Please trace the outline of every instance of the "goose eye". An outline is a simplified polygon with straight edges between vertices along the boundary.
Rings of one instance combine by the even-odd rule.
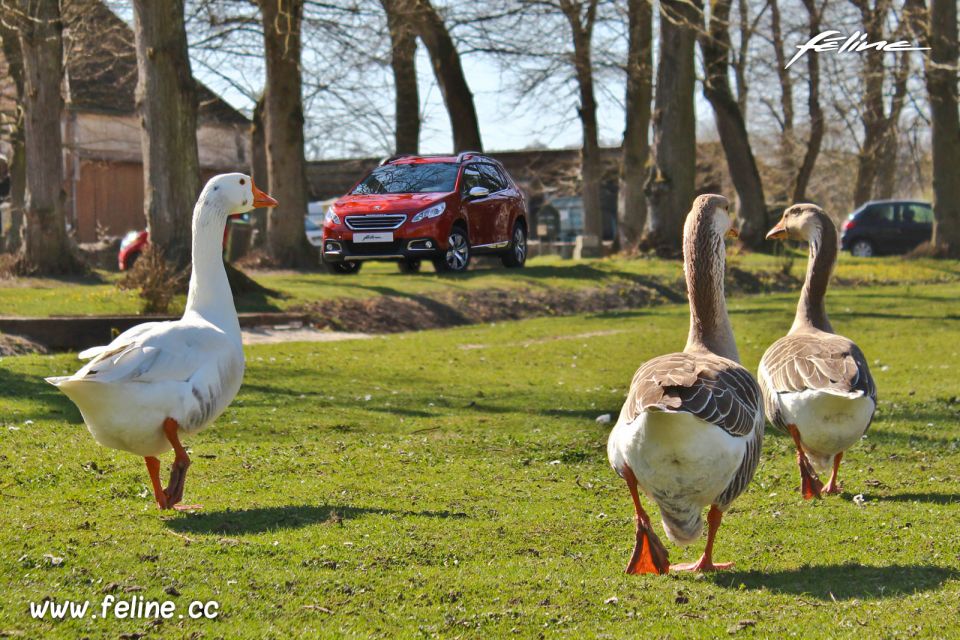
[[[242,185],[245,185],[245,179],[243,179],[241,178],[239,182],[241,186]]]
[[[244,207],[247,203],[247,201],[245,198],[242,202],[242,204]]]

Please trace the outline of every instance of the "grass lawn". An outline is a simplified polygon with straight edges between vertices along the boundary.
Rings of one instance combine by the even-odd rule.
[[[730,511],[719,534],[715,558],[736,561],[736,568],[713,575],[627,576],[622,573],[634,541],[629,492],[606,462],[605,443],[610,426],[595,423],[597,415],[618,412],[634,368],[650,356],[683,347],[689,314],[682,304],[622,313],[531,320],[338,343],[276,345],[248,348],[248,373],[238,399],[214,427],[188,441],[194,459],[185,500],[205,505],[199,513],[160,514],[153,505],[142,459],[96,446],[71,404],[40,377],[75,369],[72,355],[12,357],[0,365],[0,636],[54,637],[237,638],[340,637],[727,637],[831,637],[956,636],[960,597],[960,402],[957,381],[960,364],[960,283],[834,289],[828,302],[835,327],[858,341],[870,360],[880,391],[879,412],[865,441],[848,453],[840,472],[845,494],[813,502],[802,501],[791,442],[769,432],[756,479]],[[221,614],[215,621],[176,619],[153,626],[142,620],[32,621],[29,601],[90,599],[95,613],[106,594],[175,601],[181,614],[192,600],[218,600]],[[735,298],[730,307],[744,363],[754,370],[764,348],[790,326],[795,294]],[[667,543],[673,562],[694,560],[703,541],[684,549]]]
[[[480,268],[461,275],[437,276],[429,265],[424,265],[424,273],[415,276],[400,274],[393,263],[367,263],[358,275],[337,276],[319,272],[252,272],[253,277],[263,285],[281,293],[283,297],[267,298],[257,295],[247,295],[238,300],[238,311],[276,311],[293,309],[318,300],[394,295],[427,295],[453,291],[557,287],[584,288],[632,282],[639,278],[652,279],[669,285],[680,281],[682,271],[679,261],[656,259],[630,259],[619,257],[583,261],[563,260],[556,257],[533,258],[523,270],[509,270],[498,266]],[[136,292],[119,290],[114,283],[121,277],[117,274],[98,272],[93,279],[0,279],[0,315],[35,316],[104,314],[137,314],[141,306]],[[838,278],[862,284],[901,282],[922,283],[960,281],[960,261],[928,260],[905,261],[897,257],[860,259],[844,254],[837,271]],[[731,258],[730,263],[748,271],[778,271],[782,265],[782,258],[759,254]],[[799,254],[793,265],[793,274],[802,278],[806,257]],[[175,299],[172,312],[182,312],[185,296]]]

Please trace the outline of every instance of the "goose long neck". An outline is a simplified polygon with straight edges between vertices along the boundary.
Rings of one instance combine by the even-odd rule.
[[[738,362],[739,357],[727,311],[724,288],[725,249],[722,237],[710,228],[710,220],[701,217],[687,226],[684,239],[684,269],[690,308],[690,324],[687,344],[685,348],[687,352],[705,350]]]
[[[212,204],[205,204],[206,200],[202,198],[195,209],[193,219],[192,256],[192,271],[189,286],[185,314],[194,313],[202,317],[239,341],[240,337],[239,323],[230,287],[222,257],[222,242],[227,217],[226,212],[207,210],[216,206]]]
[[[806,275],[791,333],[811,328],[831,333],[833,330],[828,318],[825,307],[825,298],[828,285],[838,255],[838,238],[836,229],[832,221],[824,215],[824,220],[816,227],[809,240],[809,255]]]

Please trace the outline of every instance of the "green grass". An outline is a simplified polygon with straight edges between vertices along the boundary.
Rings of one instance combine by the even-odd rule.
[[[679,281],[681,274],[679,260],[613,258],[576,261],[543,256],[532,260],[525,269],[483,268],[454,276],[437,276],[427,264],[423,273],[415,276],[400,274],[393,263],[367,263],[359,275],[347,277],[305,272],[269,272],[252,274],[258,282],[283,294],[280,298],[264,298],[258,295],[245,295],[238,300],[238,311],[276,311],[294,309],[314,301],[345,297],[358,298],[382,295],[426,295],[444,292],[495,288],[506,289],[555,287],[586,288],[634,281],[640,278],[650,278],[669,284]],[[0,280],[0,315],[33,316],[105,314],[134,314],[139,312],[140,302],[135,292],[119,290],[115,285],[120,275],[100,272],[90,279],[38,279]],[[837,272],[838,278],[862,284],[901,282],[929,283],[960,280],[960,262],[937,260],[904,261],[898,257],[859,259],[843,254]],[[749,271],[778,271],[781,267],[781,259],[768,255],[752,254],[732,258],[731,263]],[[793,274],[802,277],[806,257],[800,255],[793,266]],[[175,299],[173,312],[182,312],[184,296]]]
[[[622,573],[633,543],[632,506],[625,485],[608,466],[604,449],[608,431],[594,417],[618,411],[633,371],[646,358],[683,347],[688,315],[682,304],[631,312],[523,321],[338,343],[249,347],[247,378],[238,398],[217,424],[189,441],[193,457],[185,500],[205,505],[199,513],[167,515],[153,508],[142,460],[95,445],[71,403],[40,379],[78,366],[71,355],[5,358],[0,367],[0,636],[104,638],[144,631],[147,638],[426,637],[726,637],[728,630],[744,637],[943,637],[955,635],[960,586],[960,408],[957,382],[960,345],[960,283],[835,289],[828,302],[836,328],[857,340],[869,357],[880,391],[880,409],[867,438],[843,459],[844,495],[806,503],[799,496],[794,454],[787,438],[769,432],[756,479],[723,520],[715,555],[718,561],[735,560],[736,569],[709,576],[627,576]],[[29,620],[28,601],[90,598],[96,606],[111,588],[115,596],[175,600],[181,613],[191,600],[219,600],[221,615],[216,621],[171,620],[153,628],[145,622],[92,619],[54,623]],[[794,294],[736,298],[730,308],[744,363],[754,369],[763,349],[790,326]],[[673,562],[694,560],[702,550],[702,541],[685,549],[667,543]]]

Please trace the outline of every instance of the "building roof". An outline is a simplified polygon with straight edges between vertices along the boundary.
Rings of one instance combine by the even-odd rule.
[[[114,13],[100,0],[67,0],[63,5],[65,58],[70,109],[128,115],[136,112],[135,93],[137,82],[137,65],[134,33],[130,26]],[[249,124],[249,119],[214,93],[199,81],[195,81],[198,101],[198,118],[202,121],[229,124]]]

